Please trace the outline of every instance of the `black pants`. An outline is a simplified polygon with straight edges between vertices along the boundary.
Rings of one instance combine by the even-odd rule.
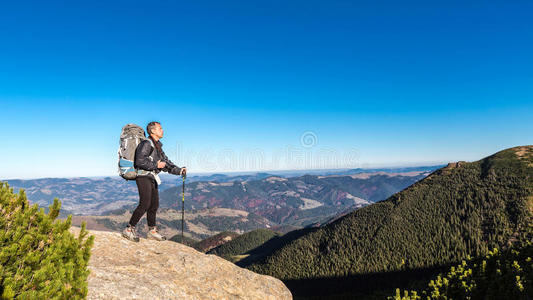
[[[159,205],[158,186],[154,179],[150,176],[140,176],[136,178],[136,183],[138,188],[139,194],[139,204],[136,209],[135,209],[129,222],[130,226],[136,226],[139,221],[146,211],[147,213],[147,222],[150,227],[156,226],[156,215]]]

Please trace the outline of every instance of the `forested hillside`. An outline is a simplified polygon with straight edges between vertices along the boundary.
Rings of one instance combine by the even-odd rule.
[[[232,257],[234,256],[243,254],[253,249],[258,247],[274,237],[278,236],[279,234],[271,230],[267,229],[258,229],[243,234],[235,238],[231,241],[223,244],[213,249],[208,252],[210,254],[215,254],[220,256],[229,260],[233,260]]]
[[[327,284],[327,280],[313,281],[318,278],[353,278],[387,273],[388,279],[380,285],[385,288],[389,284],[396,284],[398,279],[405,280],[409,273],[419,273],[455,263],[467,258],[485,255],[493,248],[504,248],[517,241],[530,240],[531,221],[533,197],[533,146],[524,146],[502,151],[484,159],[471,163],[462,162],[450,164],[384,201],[360,209],[320,229],[295,240],[258,263],[251,265],[249,269],[285,280],[295,294],[321,291],[316,285]],[[309,282],[313,282],[313,289],[304,288]],[[329,289],[324,285],[323,292]]]

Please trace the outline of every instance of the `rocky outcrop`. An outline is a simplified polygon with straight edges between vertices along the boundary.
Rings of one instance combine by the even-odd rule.
[[[291,293],[281,281],[272,277],[258,274],[242,268],[214,255],[206,255],[184,245],[170,241],[159,242],[142,238],[139,243],[131,242],[121,237],[120,233],[112,232],[90,231],[90,234],[96,236],[89,265],[91,273],[88,279],[89,288],[88,299],[262,299],[292,299]],[[77,235],[77,228],[71,230]]]
[[[468,162],[464,161],[460,161],[456,162],[448,163],[448,164],[444,169],[446,170],[450,170],[455,168],[460,167],[466,164]]]

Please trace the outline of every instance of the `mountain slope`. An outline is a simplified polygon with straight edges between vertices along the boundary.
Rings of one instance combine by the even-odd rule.
[[[224,258],[231,260],[232,256],[241,255],[260,246],[271,239],[278,236],[279,234],[271,230],[267,229],[257,229],[252,231],[245,233],[235,238],[231,241],[223,244],[217,247],[210,250],[207,254],[215,254]]]
[[[318,230],[293,241],[264,260],[248,267],[252,270],[286,280],[298,280],[316,278],[353,276],[370,273],[391,272],[437,267],[459,261],[469,256],[485,255],[492,248],[504,246],[516,240],[532,238],[526,234],[531,228],[531,221],[533,198],[533,145],[508,149],[476,162],[470,163],[463,162],[450,164],[384,201],[360,209]]]

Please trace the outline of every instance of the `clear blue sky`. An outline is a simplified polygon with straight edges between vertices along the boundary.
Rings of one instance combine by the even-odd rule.
[[[211,172],[328,167],[364,167],[390,165],[412,165],[478,159],[508,147],[533,143],[533,2],[526,1],[134,1],[3,1],[0,5],[0,97],[1,117],[0,178],[24,178],[115,175],[119,131],[126,122],[144,126],[151,120],[160,120],[165,131],[164,149],[175,163],[188,166],[191,172]]]

